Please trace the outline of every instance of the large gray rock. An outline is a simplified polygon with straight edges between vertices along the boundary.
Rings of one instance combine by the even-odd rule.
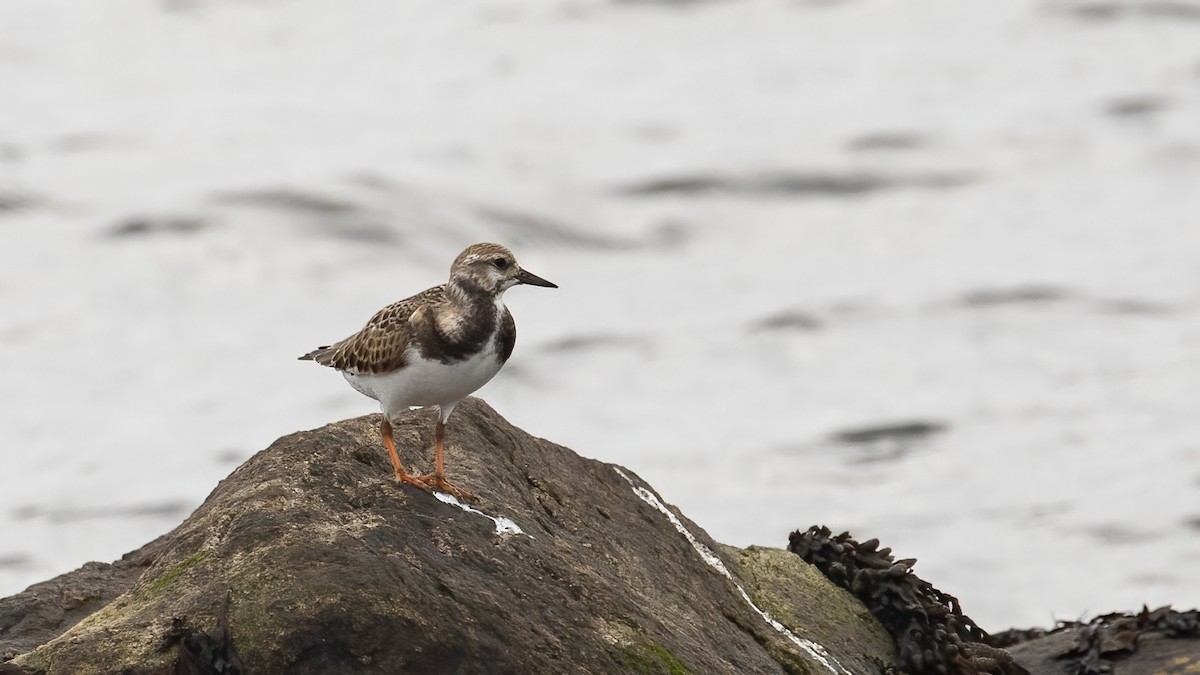
[[[497,522],[392,481],[390,465],[377,434],[378,416],[363,417],[284,437],[242,465],[179,527],[123,564],[77,571],[0,602],[0,653],[21,652],[0,671],[84,674],[105,672],[394,673],[878,673],[893,657],[893,643],[859,603],[792,554],[772,549],[737,550],[719,546],[683,515],[668,507],[631,471],[589,459],[514,428],[478,399],[460,404],[448,429],[447,465],[453,481],[480,496],[479,511],[511,520],[524,532],[498,531]],[[408,468],[429,470],[434,417],[425,411],[411,413],[396,425],[397,445]],[[61,600],[57,590],[77,586],[85,576],[96,591],[87,611],[25,623],[13,621]]]

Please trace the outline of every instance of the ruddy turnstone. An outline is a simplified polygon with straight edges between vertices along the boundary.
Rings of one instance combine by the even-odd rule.
[[[324,346],[298,358],[338,369],[355,390],[380,402],[383,418],[379,429],[393,465],[396,480],[431,492],[434,488],[474,502],[476,497],[446,481],[443,460],[445,424],[456,404],[494,377],[511,355],[515,342],[515,321],[501,299],[505,291],[518,284],[557,288],[554,284],[521,268],[508,248],[490,242],[469,246],[452,262],[449,282],[392,304],[377,312],[360,331],[333,345]],[[410,475],[403,470],[393,441],[391,419],[414,406],[438,406],[439,414],[435,429],[435,472],[424,476]]]

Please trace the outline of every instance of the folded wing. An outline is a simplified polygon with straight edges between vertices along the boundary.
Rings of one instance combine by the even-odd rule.
[[[299,360],[312,360],[322,365],[345,371],[376,374],[393,371],[405,365],[405,352],[412,335],[411,317],[425,305],[439,302],[444,299],[444,286],[438,286],[406,299],[394,303],[382,309],[371,318],[363,329],[347,338],[332,345],[320,347],[300,357]]]

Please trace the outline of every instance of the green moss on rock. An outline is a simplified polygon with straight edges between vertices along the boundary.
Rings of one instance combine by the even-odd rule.
[[[691,675],[692,671],[667,649],[658,643],[646,638],[625,646],[622,653],[622,664],[632,673],[651,675]]]
[[[800,638],[825,646],[841,666],[852,672],[879,672],[895,659],[895,646],[890,636],[861,603],[849,593],[829,581],[815,568],[793,553],[780,549],[753,546],[743,549],[719,544],[720,552],[736,576],[740,577],[747,593],[757,606]],[[768,646],[768,652],[787,667],[792,661],[784,651]]]
[[[171,567],[157,579],[149,585],[149,591],[157,593],[167,588],[188,569],[204,560],[207,556],[207,551],[199,551]]]

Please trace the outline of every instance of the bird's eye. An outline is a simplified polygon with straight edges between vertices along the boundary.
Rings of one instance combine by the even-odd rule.
[[[494,266],[499,269],[503,270],[507,268],[509,263],[505,258],[497,258],[493,260]]]

